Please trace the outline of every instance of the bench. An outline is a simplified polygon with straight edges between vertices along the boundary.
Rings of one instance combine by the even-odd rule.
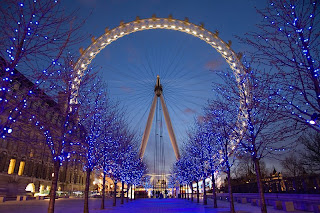
[[[292,201],[275,201],[274,204],[274,209],[287,211],[288,212],[294,211],[294,205]]]
[[[37,196],[36,195],[35,200],[44,200],[44,196]]]
[[[36,199],[34,197],[25,195],[18,195],[16,199],[16,201],[24,201]]]
[[[240,203],[244,204],[247,203],[247,198],[236,198],[237,202]]]
[[[254,206],[260,206],[260,199],[251,199],[251,205]]]

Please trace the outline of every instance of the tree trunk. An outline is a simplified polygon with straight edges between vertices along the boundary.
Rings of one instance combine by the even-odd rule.
[[[132,196],[133,188],[132,189],[133,185],[132,183],[131,186],[131,193],[130,200],[132,200]]]
[[[261,177],[261,173],[260,169],[259,160],[257,159],[255,159],[254,162],[256,174],[258,187],[260,200],[261,208],[261,213],[267,213],[266,202],[265,203],[264,191],[262,182]]]
[[[205,182],[205,178],[203,178],[203,204],[206,205],[207,205],[207,201],[206,190]]]
[[[102,189],[102,196],[101,205],[101,209],[104,209],[105,208],[104,204],[105,200],[105,180],[106,174],[107,173],[103,172],[103,176]]]
[[[188,184],[186,184],[186,191],[188,201],[190,198],[190,194],[188,188]]]
[[[217,208],[217,200],[216,191],[215,180],[214,171],[212,174],[212,181],[213,195],[214,208]]]
[[[121,196],[121,204],[124,204],[124,181],[122,181],[122,185]]]
[[[52,178],[52,185],[50,191],[50,199],[48,209],[48,213],[54,213],[55,199],[57,188],[58,178],[60,166],[60,160],[56,160],[58,161],[54,161],[54,176]]]
[[[187,199],[188,194],[187,193],[187,185],[185,185],[184,195],[185,193],[184,197],[185,195],[185,199]]]
[[[231,213],[235,213],[234,204],[232,189],[231,182],[230,167],[227,168],[228,183],[229,197],[230,207],[230,211]]]
[[[197,182],[197,203],[199,203],[199,190],[198,179]]]
[[[135,193],[135,189],[134,191],[133,195],[134,197],[134,201],[136,198]],[[135,186],[133,187],[135,188]]]
[[[90,179],[90,175],[92,170],[88,168],[87,167],[86,173],[86,177],[85,190],[84,194],[85,192],[84,205],[84,213],[88,213],[89,211],[88,197],[89,193]]]
[[[129,192],[130,184],[127,184],[127,189],[126,193],[127,195],[126,202],[130,201],[129,200]]]
[[[113,202],[113,206],[116,206],[116,198],[117,188],[116,190],[117,186],[117,182],[115,180],[114,183],[114,189]]]
[[[190,185],[191,189],[191,200],[193,203],[193,188],[192,181]]]
[[[182,185],[182,197],[184,200],[185,196],[184,185]]]

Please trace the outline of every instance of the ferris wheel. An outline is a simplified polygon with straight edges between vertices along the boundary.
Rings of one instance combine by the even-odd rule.
[[[188,19],[182,20],[174,19],[170,16],[166,18],[158,18],[154,16],[148,19],[142,19],[138,18],[134,21],[127,23],[121,22],[119,26],[111,30],[105,28],[105,33],[98,38],[92,38],[92,44],[86,49],[80,49],[81,55],[75,67],[77,74],[72,85],[74,97],[70,102],[77,103],[78,88],[82,77],[89,64],[95,59],[105,77],[111,98],[116,98],[126,110],[127,120],[141,138],[140,157],[145,157],[152,173],[164,174],[169,170],[169,166],[179,155],[179,148],[186,137],[187,131],[192,125],[195,119],[201,115],[201,110],[212,96],[212,83],[215,77],[213,70],[231,68],[236,77],[244,71],[243,67],[237,54],[231,49],[230,44],[220,39],[217,32],[213,33],[205,29],[203,25],[197,25],[190,23]],[[161,89],[160,104],[155,99],[160,86],[161,78]],[[147,128],[151,136],[145,137]]]

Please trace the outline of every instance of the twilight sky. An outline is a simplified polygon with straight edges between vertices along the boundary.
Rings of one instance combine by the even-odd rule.
[[[178,146],[182,146],[186,134],[186,130],[190,128],[201,112],[202,107],[212,95],[211,89],[214,81],[214,70],[227,69],[227,64],[214,49],[204,42],[190,35],[175,31],[163,30],[153,30],[134,33],[119,39],[101,51],[93,61],[93,67],[99,70],[108,85],[109,94],[112,99],[118,100],[127,111],[127,120],[130,124],[131,128],[137,130],[141,139],[153,97],[153,92],[156,76],[160,75],[164,95],[177,139]],[[82,30],[83,34],[98,37],[104,33],[105,27],[114,28],[118,26],[121,20],[128,22],[135,20],[136,16],[143,18],[150,18],[154,13],[158,17],[167,17],[171,13],[176,20],[188,17],[190,22],[197,24],[204,23],[205,28],[212,32],[218,30],[220,38],[225,41],[232,40],[232,47],[235,52],[245,51],[245,47],[235,39],[234,35],[243,36],[246,32],[255,30],[255,24],[261,20],[255,8],[262,8],[267,4],[267,0],[229,0],[225,1],[215,0],[83,0],[66,0],[61,3],[69,10],[78,10],[79,18],[86,18],[86,23]],[[169,170],[175,159],[165,125],[163,125],[163,136],[166,170]],[[145,158],[150,167],[150,172],[153,172],[153,162],[155,146],[155,123],[152,128],[148,145],[145,154]],[[91,42],[90,38],[78,47],[86,48]],[[161,120],[161,116],[157,117]]]

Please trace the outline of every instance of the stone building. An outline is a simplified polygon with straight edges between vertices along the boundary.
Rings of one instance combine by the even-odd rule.
[[[59,132],[59,126],[63,125],[63,117],[61,114],[63,103],[58,103],[42,91],[33,89],[33,97],[27,103],[27,107],[23,110],[12,127],[12,133],[5,138],[0,138],[0,196],[14,197],[18,195],[23,195],[27,193],[31,194],[39,193],[43,195],[49,193],[53,171],[53,162],[50,151],[42,130],[29,119],[32,114],[36,114],[38,120],[49,125],[52,131]],[[62,166],[59,173],[58,190],[70,192],[83,191],[85,183],[85,173],[82,168],[83,167],[81,163],[83,160],[81,155],[77,154],[71,156],[68,161],[63,162]],[[21,96],[26,93],[32,88],[34,88],[34,84],[23,75],[17,71],[15,71],[14,79],[11,83],[11,92],[7,95],[7,99],[10,99],[9,103],[13,106],[17,104],[17,100],[24,100],[22,99],[14,99],[15,96]],[[80,127],[77,132],[75,137],[71,138],[73,143],[81,143],[81,138],[83,138],[84,130]],[[9,110],[0,115],[0,119],[7,119]]]

